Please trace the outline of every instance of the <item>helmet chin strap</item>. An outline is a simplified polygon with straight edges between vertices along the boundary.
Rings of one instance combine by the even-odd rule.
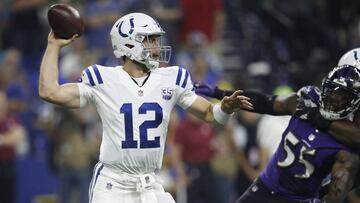
[[[338,120],[346,118],[352,113],[355,111],[351,111],[344,115],[342,114],[343,112],[336,113],[332,112],[329,112],[320,107],[319,111],[322,116],[326,119],[329,120]]]
[[[123,55],[120,51],[116,50],[113,51],[113,52],[116,58],[121,58]]]
[[[139,61],[136,60],[137,62],[142,64],[146,66],[146,68],[150,69],[148,70],[153,70],[159,67],[159,62],[151,60],[147,60]]]
[[[149,56],[148,58],[144,60],[140,60],[136,59],[137,58],[131,55],[129,56],[128,56],[131,60],[135,61],[143,65],[150,70],[153,70],[159,67],[159,62],[151,59],[150,58]],[[120,57],[124,56],[124,54],[118,50],[114,50],[113,52],[116,58],[122,58]]]
[[[157,68],[158,68],[159,64],[159,62],[155,60],[154,60],[150,57],[150,53],[145,51],[143,51],[141,55],[141,58],[143,59],[136,59],[136,58],[135,56],[133,60],[137,61],[137,62],[142,64],[146,66],[145,67],[149,69],[149,70],[153,70]]]

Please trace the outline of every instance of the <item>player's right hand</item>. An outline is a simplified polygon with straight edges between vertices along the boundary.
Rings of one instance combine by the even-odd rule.
[[[236,90],[231,96],[225,96],[221,102],[221,109],[226,113],[230,114],[234,112],[236,112],[242,109],[249,110],[253,110],[253,105],[254,104],[250,103],[250,98],[247,97],[240,94],[244,91],[240,90]]]
[[[61,48],[69,44],[73,41],[78,37],[78,34],[73,35],[72,37],[68,39],[64,39],[56,37],[52,31],[51,30],[48,36],[48,45],[50,45],[50,44],[58,47]]]

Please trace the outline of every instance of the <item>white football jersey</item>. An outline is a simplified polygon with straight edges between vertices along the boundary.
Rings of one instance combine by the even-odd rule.
[[[110,67],[106,67],[98,65],[92,65],[83,71],[81,84],[79,82],[80,100],[81,107],[91,102],[95,105],[102,122],[103,132],[102,141],[100,149],[100,161],[105,164],[113,166],[131,174],[141,174],[154,172],[154,170],[161,167],[170,113],[175,105],[178,104],[185,109],[189,107],[197,97],[193,90],[192,82],[188,71],[177,66],[154,69],[141,87],[137,85],[127,72],[124,71],[122,66]]]

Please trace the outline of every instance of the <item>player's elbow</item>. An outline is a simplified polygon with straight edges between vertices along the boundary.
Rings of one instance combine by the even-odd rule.
[[[54,100],[55,96],[55,95],[54,91],[52,91],[45,87],[41,85],[39,85],[39,88],[38,93],[40,98],[46,101],[51,102]]]
[[[45,100],[49,97],[49,93],[46,91],[46,89],[43,85],[39,84],[38,93],[40,98],[44,100]]]
[[[51,101],[51,97],[52,98],[51,94],[45,91],[39,91],[39,97],[43,100],[47,101]]]

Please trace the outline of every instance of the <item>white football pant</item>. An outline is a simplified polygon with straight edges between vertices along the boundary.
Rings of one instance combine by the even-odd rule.
[[[154,174],[136,175],[131,175],[123,173],[122,174],[118,174],[113,171],[109,168],[105,166],[101,163],[98,163],[95,168],[92,180],[90,184],[89,193],[89,203],[176,203],[170,193],[164,191],[162,185],[155,180]]]

